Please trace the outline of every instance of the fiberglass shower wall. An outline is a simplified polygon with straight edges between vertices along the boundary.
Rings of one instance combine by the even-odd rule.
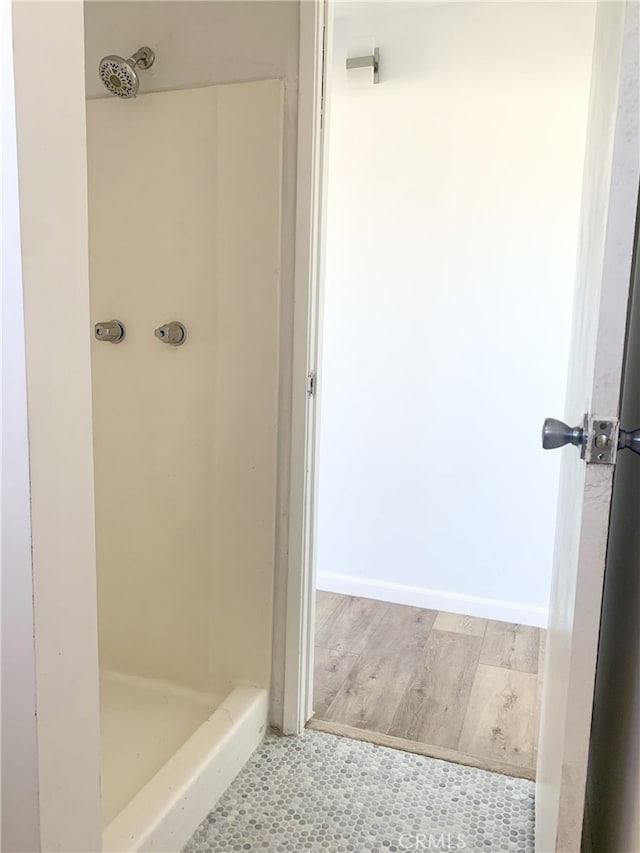
[[[97,99],[87,103],[88,129],[91,309],[92,323],[117,319],[126,326],[126,337],[119,345],[93,339],[92,358],[100,666],[102,671],[103,809],[107,824],[235,686],[268,687],[270,667],[275,504],[282,109],[282,84],[274,80],[140,95],[135,100]],[[187,328],[183,346],[171,347],[154,336],[154,328],[177,319]]]

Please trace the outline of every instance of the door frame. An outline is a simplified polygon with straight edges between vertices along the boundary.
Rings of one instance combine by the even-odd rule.
[[[315,605],[315,579],[314,540],[319,409],[318,400],[318,370],[321,335],[324,210],[323,203],[327,152],[325,144],[328,116],[327,68],[330,54],[333,6],[332,0],[300,0],[296,213],[291,418],[291,438],[289,466],[288,532],[284,660],[274,656],[274,669],[282,669],[282,730],[284,734],[296,735],[301,733],[312,714]]]

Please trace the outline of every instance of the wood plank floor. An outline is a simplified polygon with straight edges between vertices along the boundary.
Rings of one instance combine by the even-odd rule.
[[[540,689],[545,632],[532,627],[441,612],[318,591],[317,596],[314,701],[314,717],[309,726],[497,771],[534,779],[537,744]]]

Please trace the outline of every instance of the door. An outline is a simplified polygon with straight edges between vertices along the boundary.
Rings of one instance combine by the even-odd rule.
[[[638,4],[634,2],[601,2],[597,13],[583,192],[575,306],[566,413],[567,420],[581,428],[587,414],[586,430],[577,429],[571,439],[581,448],[565,447],[562,462],[537,771],[536,806],[536,848],[540,853],[580,851],[592,704],[610,507],[616,453],[622,365],[639,180],[638,89]]]

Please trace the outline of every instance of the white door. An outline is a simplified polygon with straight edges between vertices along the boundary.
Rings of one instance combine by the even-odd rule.
[[[575,308],[566,415],[569,424],[582,426],[584,414],[588,416],[581,455],[577,447],[567,446],[563,453],[538,759],[536,798],[536,849],[541,853],[580,851],[593,692],[611,497],[616,454],[621,377],[639,181],[638,3],[631,2],[601,2],[597,12],[592,82],[585,165]],[[611,432],[610,440],[598,437]]]

